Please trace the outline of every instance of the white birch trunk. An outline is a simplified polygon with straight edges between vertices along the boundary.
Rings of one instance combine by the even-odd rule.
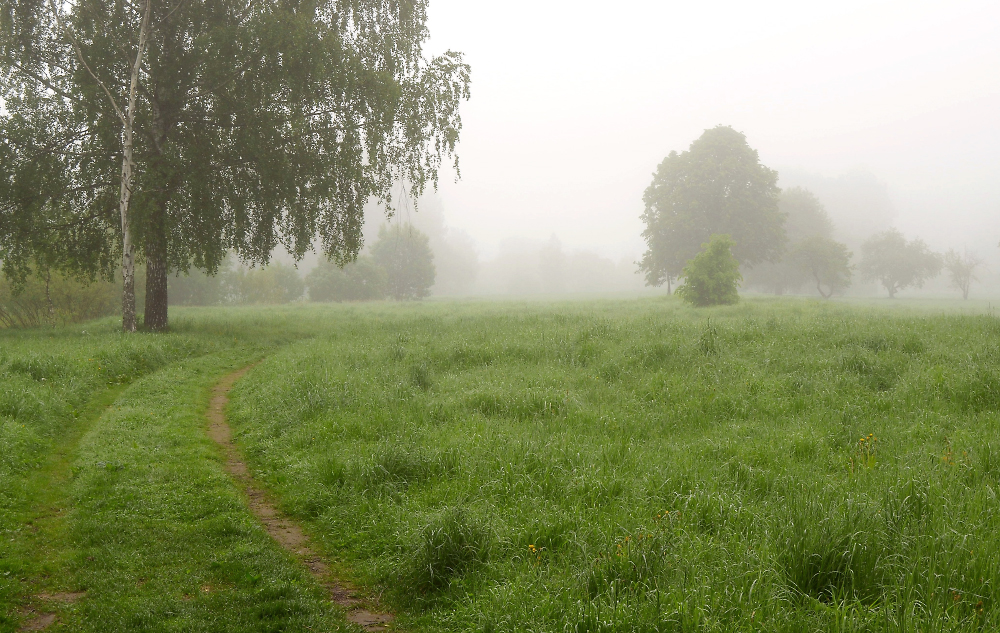
[[[123,128],[124,138],[119,207],[121,220],[123,256],[122,263],[123,292],[122,301],[122,322],[124,331],[133,333],[136,329],[135,264],[135,247],[132,241],[129,211],[133,176],[133,134],[137,88],[146,41],[152,0],[146,0],[144,12],[139,34],[138,48],[131,75],[127,107],[124,113]]]

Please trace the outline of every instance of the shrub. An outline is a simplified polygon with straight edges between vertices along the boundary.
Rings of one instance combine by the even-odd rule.
[[[739,264],[732,254],[731,250],[735,243],[730,236],[716,234],[711,236],[709,242],[702,244],[702,251],[687,263],[683,273],[686,282],[675,293],[687,302],[700,307],[705,306],[734,304],[739,301],[738,286],[742,278],[739,272]]]
[[[30,276],[22,288],[16,288],[6,278],[0,279],[0,327],[37,327],[43,325],[68,324],[117,314],[121,307],[121,290],[117,284],[101,280],[92,282],[84,281],[52,272],[45,279],[38,275]]]

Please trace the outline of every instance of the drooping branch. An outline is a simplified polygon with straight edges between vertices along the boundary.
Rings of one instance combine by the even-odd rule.
[[[108,98],[116,114],[124,125],[126,122],[126,116],[119,106],[116,100],[104,81],[99,78],[87,62],[79,42],[73,33],[71,29],[63,27],[60,12],[54,0],[50,0],[50,4],[56,24],[58,30],[68,38],[73,46],[78,59],[88,73],[100,87]]]

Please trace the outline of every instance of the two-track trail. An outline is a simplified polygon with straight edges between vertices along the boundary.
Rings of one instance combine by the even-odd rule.
[[[226,460],[226,471],[244,487],[250,509],[273,539],[302,562],[316,579],[328,590],[331,601],[347,611],[347,620],[362,627],[367,631],[383,631],[394,618],[391,614],[373,612],[363,607],[364,603],[351,585],[335,577],[328,566],[310,545],[309,538],[298,524],[280,512],[269,500],[267,495],[253,480],[246,463],[240,455],[232,439],[232,430],[226,420],[225,409],[229,399],[228,395],[233,385],[254,366],[250,365],[225,376],[213,389],[209,407],[206,414],[209,423],[208,434],[223,450]]]

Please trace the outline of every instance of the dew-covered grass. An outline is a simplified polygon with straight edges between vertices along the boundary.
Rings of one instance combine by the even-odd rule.
[[[753,300],[721,310],[691,310],[670,299],[554,304],[479,303],[329,308],[316,318],[318,336],[273,353],[236,387],[230,414],[250,463],[291,512],[305,520],[329,552],[341,555],[362,580],[381,590],[411,630],[496,631],[975,631],[1000,629],[1000,515],[996,511],[1000,486],[1000,320],[990,314],[948,313],[931,305],[903,309],[791,300]]]

